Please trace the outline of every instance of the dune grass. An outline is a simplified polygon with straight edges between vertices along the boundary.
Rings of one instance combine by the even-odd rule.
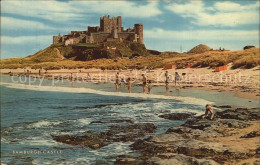
[[[251,48],[251,49],[235,51],[217,52],[208,51],[204,53],[200,54],[195,54],[191,55],[187,54],[182,54],[181,56],[177,57],[170,57],[167,59],[169,63],[176,64],[178,68],[182,68],[186,66],[184,65],[191,64],[194,69],[195,68],[207,67],[212,68],[219,66],[226,65],[230,63],[232,63],[232,69],[240,68],[243,69],[248,69],[260,65],[260,57],[259,48]]]
[[[247,69],[255,67],[260,65],[260,59],[259,48],[251,48],[251,49],[235,51],[217,52],[208,51],[204,53],[198,54],[190,54],[171,52],[165,52],[159,55],[153,55],[143,52],[145,55],[141,54],[141,56],[135,57],[131,57],[130,54],[136,51],[130,49],[140,49],[130,45],[125,45],[129,49],[120,49],[126,51],[126,56],[119,56],[112,58],[103,58],[86,61],[74,61],[73,58],[68,58],[71,47],[60,48],[63,46],[61,45],[47,48],[41,51],[37,52],[34,56],[30,56],[23,58],[16,58],[4,59],[0,60],[1,66],[0,68],[8,68],[12,69],[30,67],[34,69],[37,69],[41,68],[50,70],[53,69],[60,69],[65,68],[69,69],[84,68],[91,68],[114,69],[118,69],[135,68],[139,69],[148,68],[161,68],[167,64],[175,64],[179,68],[184,68],[188,64],[192,64],[192,67],[195,68],[207,67],[212,68],[232,63],[232,69],[240,68],[243,69]],[[66,57],[63,59],[58,53]],[[139,53],[142,51],[138,51]]]

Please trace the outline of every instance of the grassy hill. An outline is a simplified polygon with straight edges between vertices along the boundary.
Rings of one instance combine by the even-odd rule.
[[[190,53],[195,53],[193,54],[203,53],[209,51],[211,48],[208,46],[203,44],[199,44],[201,45],[198,45],[193,48],[189,51],[187,52]]]
[[[233,51],[206,51],[202,53],[179,53],[173,52],[151,53],[155,51],[146,50],[144,45],[128,42],[118,43],[109,42],[102,44],[79,44],[68,46],[64,46],[64,43],[52,45],[34,54],[34,55],[23,58],[16,58],[4,59],[0,61],[1,65],[1,68],[19,68],[30,67],[35,69],[42,68],[46,69],[77,68],[91,68],[114,69],[118,69],[135,68],[139,69],[146,68],[160,68],[167,64],[175,64],[178,68],[182,68],[191,63],[193,68],[197,68],[206,67],[213,68],[217,66],[225,65],[231,63],[233,69],[239,68],[248,69],[260,65],[260,57],[259,48],[253,48],[245,50]]]

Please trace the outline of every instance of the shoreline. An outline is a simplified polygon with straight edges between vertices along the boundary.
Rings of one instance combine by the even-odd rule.
[[[258,68],[249,69],[245,70],[238,69],[234,70],[227,70],[223,72],[212,72],[212,69],[208,69],[204,68],[194,69],[189,68],[185,69],[168,69],[170,78],[169,89],[173,88],[191,90],[198,90],[220,92],[228,92],[232,93],[237,97],[252,100],[260,100],[259,80],[259,76],[260,77]],[[114,83],[115,77],[117,70],[104,70],[97,69],[91,68],[93,69],[73,69],[49,70],[45,72],[41,69],[41,78],[43,75],[45,79],[53,79],[57,81],[62,78],[63,79],[68,80],[72,74],[74,79],[78,81],[88,81],[96,83],[100,83],[104,82],[109,83]],[[165,78],[164,74],[166,70],[158,69],[150,71],[144,70],[125,70],[119,71],[123,78],[131,77],[134,85],[141,85],[142,76],[141,75],[145,73],[149,79],[153,81],[152,86],[165,86],[164,80]],[[21,75],[28,75],[25,71],[24,69],[0,69],[0,74]],[[184,74],[186,75],[180,78],[185,79],[187,80],[181,80],[177,86],[174,85],[174,73],[176,72]],[[231,80],[232,75],[237,80],[239,75],[241,79],[240,82],[234,82],[234,80],[230,82],[221,81],[223,76],[226,76],[224,80],[227,80],[227,76]],[[31,73],[29,75],[34,76],[39,76],[39,70],[31,69]],[[216,80],[209,82],[206,76],[216,78]],[[192,77],[192,75],[194,79],[186,79],[191,77]],[[198,81],[198,77],[200,78]],[[242,82],[247,81],[249,82]]]
[[[115,124],[108,130],[100,133],[90,132],[80,133],[76,135],[50,135],[54,141],[68,145],[75,146],[83,146],[91,149],[96,150],[117,142],[131,142],[130,148],[131,152],[139,153],[139,156],[131,156],[124,154],[114,157],[115,164],[123,164],[127,163],[132,164],[194,164],[231,164],[258,163],[259,151],[259,145],[258,140],[260,136],[259,127],[259,108],[248,108],[217,104],[213,107],[219,108],[214,110],[214,120],[202,119],[201,115],[197,116],[192,113],[186,112],[179,113],[166,112],[161,115],[157,114],[160,118],[179,121],[186,120],[183,124],[176,126],[168,126],[166,131],[156,134],[157,129],[154,122],[142,123],[137,123],[131,120],[118,119],[106,121],[100,120],[93,120],[89,124]],[[214,85],[209,83],[204,84],[191,82],[193,83],[182,84],[177,88],[185,90],[198,90],[227,92],[235,86],[219,84]],[[164,86],[164,82],[153,83],[154,86]],[[58,72],[46,74],[46,79],[51,77]],[[67,77],[71,74],[68,72],[64,72]],[[91,74],[100,72],[94,70]],[[174,87],[171,82],[170,90]],[[32,73],[31,76],[36,75],[38,73]],[[243,88],[247,88],[252,87],[249,85]],[[113,75],[117,71],[111,71]],[[242,93],[250,93],[248,90]],[[82,73],[81,78],[86,73]],[[70,78],[66,77],[66,81]],[[137,85],[141,85],[140,81]],[[230,91],[235,93],[236,91]],[[62,73],[56,74],[61,75]],[[137,78],[139,79],[139,74]]]

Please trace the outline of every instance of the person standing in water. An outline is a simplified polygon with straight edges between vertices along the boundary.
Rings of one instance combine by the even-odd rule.
[[[209,104],[206,104],[206,109],[205,113],[202,117],[203,119],[208,116],[208,112],[210,112],[210,120],[212,120],[214,116],[212,108]]]
[[[143,78],[142,82],[143,82],[142,86],[143,84],[143,93],[145,93],[145,89],[147,84],[147,78],[144,73],[143,75],[142,73]]]
[[[165,81],[166,93],[168,93],[169,89],[169,75],[167,70],[165,73]]]
[[[151,94],[152,85],[152,81],[150,79],[148,82],[148,94]]]
[[[175,86],[176,86],[179,80],[179,76],[178,72],[175,72]]]
[[[71,83],[73,80],[73,73],[71,73],[70,78]]]
[[[119,72],[116,73],[115,87],[115,91],[118,91],[119,83],[120,79],[119,81],[120,76],[119,78]]]
[[[128,89],[128,93],[131,93],[131,78],[129,77],[126,81]]]

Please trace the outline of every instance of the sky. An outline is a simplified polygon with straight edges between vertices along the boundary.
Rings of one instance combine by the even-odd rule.
[[[182,46],[182,52],[187,51],[199,44],[205,44],[214,49],[223,48],[233,50],[241,50],[246,45],[254,45],[259,47],[259,0],[250,0],[246,1],[240,0],[229,1],[225,0],[180,0],[172,1],[168,0],[158,1],[129,1],[125,0],[111,1],[86,1],[82,0],[74,1],[39,1],[21,0],[17,1],[13,0],[1,0],[1,59],[13,57],[24,57],[35,53],[47,47],[52,44],[52,36],[60,34],[62,35],[70,33],[70,31],[83,30],[87,30],[87,26],[99,26],[99,18],[105,15],[116,16],[122,16],[122,25],[125,29],[134,26],[135,23],[142,23],[144,28],[144,41],[146,48],[161,51],[173,51],[180,52]]]

